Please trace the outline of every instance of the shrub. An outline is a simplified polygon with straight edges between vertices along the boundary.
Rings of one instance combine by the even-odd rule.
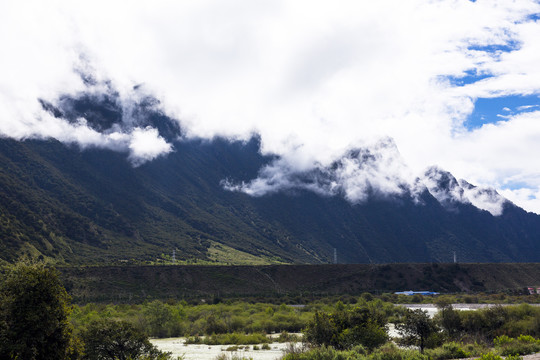
[[[369,360],[428,360],[428,356],[425,355],[416,350],[406,349],[400,349],[395,345],[391,343],[387,343],[374,351],[371,355],[367,356]]]
[[[84,359],[89,360],[161,360],[170,359],[170,353],[163,353],[150,343],[146,335],[140,330],[136,328],[131,324],[125,321],[103,320],[93,322],[89,325],[87,330],[82,333],[82,338],[85,344],[85,355]]]
[[[295,334],[291,334],[285,331],[281,333],[280,334],[275,340],[280,343],[285,342],[297,342],[301,341],[301,336]]]
[[[488,352],[488,353],[481,355],[482,356],[478,359],[481,360],[503,360],[501,356],[497,355],[492,352]]]
[[[230,334],[214,334],[209,336],[203,337],[198,337],[198,336],[187,338],[185,342],[187,344],[195,344],[218,345],[247,345],[267,343],[271,340],[265,335],[261,333],[248,334],[234,333]]]
[[[495,346],[500,354],[504,356],[515,355],[523,355],[535,353],[540,351],[540,340],[533,337],[529,335],[521,335],[516,339],[503,335],[494,339]]]
[[[434,349],[430,349],[425,352],[429,357],[429,358],[434,360],[455,359],[466,358],[471,356],[471,354],[463,349],[461,345],[455,342],[450,342],[444,344],[440,347]]]
[[[386,315],[376,308],[365,306],[358,306],[350,310],[342,309],[330,314],[322,312],[316,311],[313,319],[304,332],[304,337],[307,343],[317,346],[331,346],[337,349],[348,349],[356,345],[362,345],[370,349],[375,348],[385,343],[388,338],[385,327],[386,321]]]
[[[331,347],[322,346],[322,347],[309,350],[305,352],[301,352],[289,353],[282,357],[282,360],[365,360],[364,356],[352,350],[339,351]]]
[[[461,345],[465,352],[469,353],[470,356],[474,357],[478,357],[487,352],[488,352],[488,350],[487,346],[483,343],[469,343],[467,344]]]

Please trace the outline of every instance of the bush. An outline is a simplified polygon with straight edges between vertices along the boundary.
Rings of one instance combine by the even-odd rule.
[[[285,332],[280,333],[280,335],[275,339],[276,341],[281,343],[286,342],[297,342],[301,341],[302,337],[298,335],[289,333],[284,331]]]
[[[322,347],[309,350],[305,352],[297,353],[289,353],[282,357],[282,360],[365,360],[364,356],[353,350],[349,350],[341,351],[335,349],[331,347],[322,346]]]
[[[374,351],[371,355],[367,356],[369,360],[428,360],[428,357],[416,350],[406,349],[400,349],[395,345],[391,343],[387,343]]]
[[[488,347],[483,343],[469,343],[467,344],[461,345],[465,352],[469,353],[471,357],[478,357],[487,352],[488,352]]]
[[[444,344],[440,347],[434,349],[430,349],[426,350],[426,355],[428,355],[430,359],[437,360],[466,358],[471,356],[471,354],[463,349],[461,345],[455,342],[450,342]]]
[[[124,321],[102,320],[90,323],[88,329],[82,333],[82,338],[85,344],[85,360],[163,360],[170,359],[169,353],[163,353],[150,343],[146,335],[140,330],[136,328],[131,324]]]
[[[261,344],[270,342],[270,339],[265,335],[261,333],[248,334],[234,333],[229,334],[214,334],[209,336],[203,337],[195,337],[187,338],[185,342],[187,344],[195,344],[218,345],[244,345]]]
[[[540,340],[528,335],[521,335],[516,339],[503,335],[494,339],[494,344],[500,354],[504,356],[515,355],[523,355],[535,353],[540,351]]]
[[[365,305],[363,306],[358,306],[350,310],[347,310],[339,306],[342,309],[330,314],[316,311],[313,319],[308,325],[304,332],[304,338],[306,342],[316,346],[331,346],[339,350],[349,349],[356,345],[362,345],[370,349],[375,348],[385,343],[388,339],[385,326],[386,324],[386,315],[377,309]]]
[[[504,360],[501,358],[502,357],[491,352],[488,352],[488,353],[481,355],[482,356],[478,359],[481,360]]]

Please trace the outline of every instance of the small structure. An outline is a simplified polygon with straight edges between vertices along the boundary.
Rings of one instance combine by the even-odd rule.
[[[536,287],[530,286],[532,287],[528,287],[528,291],[530,295],[539,294],[540,294],[540,287]]]
[[[410,291],[395,292],[395,294],[399,295],[403,295],[410,296],[415,295],[432,296],[439,295],[439,293],[438,292],[424,291],[416,291],[408,290]]]

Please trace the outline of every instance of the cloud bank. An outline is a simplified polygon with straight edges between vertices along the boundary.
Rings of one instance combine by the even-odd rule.
[[[304,171],[299,171],[294,164],[288,163],[288,158],[280,158],[260,170],[259,177],[251,181],[237,184],[229,180],[222,182],[225,188],[232,191],[241,191],[254,196],[260,196],[281,191],[307,190],[312,191],[324,196],[330,196],[341,195],[352,203],[358,203],[366,201],[370,195],[375,195],[380,197],[397,196],[408,194],[415,196],[424,189],[418,187],[418,180],[410,171],[403,161],[394,142],[390,137],[363,148],[357,148],[349,150],[341,157],[328,166],[318,163]]]
[[[263,152],[279,155],[281,163],[261,170],[261,176],[244,187],[255,194],[281,186],[309,186],[297,179],[310,171],[323,169],[342,160],[337,189],[352,200],[363,198],[368,188],[394,194],[411,182],[408,172],[418,174],[433,163],[476,184],[493,187],[520,206],[540,214],[540,164],[536,159],[540,144],[540,111],[534,110],[540,102],[522,105],[531,107],[501,112],[505,116],[472,129],[466,125],[478,99],[540,95],[540,43],[539,2],[531,0],[499,1],[390,1],[367,2],[347,1],[232,1],[132,2],[129,6],[108,2],[77,3],[57,0],[46,4],[38,1],[4,2],[0,6],[0,134],[18,139],[51,137],[85,147],[96,146],[124,151],[136,166],[173,150],[172,140],[156,124],[133,121],[129,105],[141,103],[140,93],[133,89],[142,82],[145,92],[160,100],[159,109],[180,123],[186,137],[212,137],[218,135],[239,139],[260,133]],[[123,111],[116,127],[97,128],[84,117],[69,121],[44,109],[39,99],[57,106],[65,94],[109,92],[111,83]],[[338,160],[350,149],[366,149],[389,137],[395,141],[408,168],[382,157],[380,165],[361,166],[353,156]],[[319,188],[338,191],[330,180]],[[391,171],[381,172],[389,162]]]

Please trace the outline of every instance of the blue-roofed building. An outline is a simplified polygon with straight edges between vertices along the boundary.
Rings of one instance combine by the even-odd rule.
[[[410,291],[395,292],[395,294],[400,295],[405,295],[410,296],[415,295],[432,296],[439,295],[439,293],[438,292],[424,291],[416,291],[408,290]]]

